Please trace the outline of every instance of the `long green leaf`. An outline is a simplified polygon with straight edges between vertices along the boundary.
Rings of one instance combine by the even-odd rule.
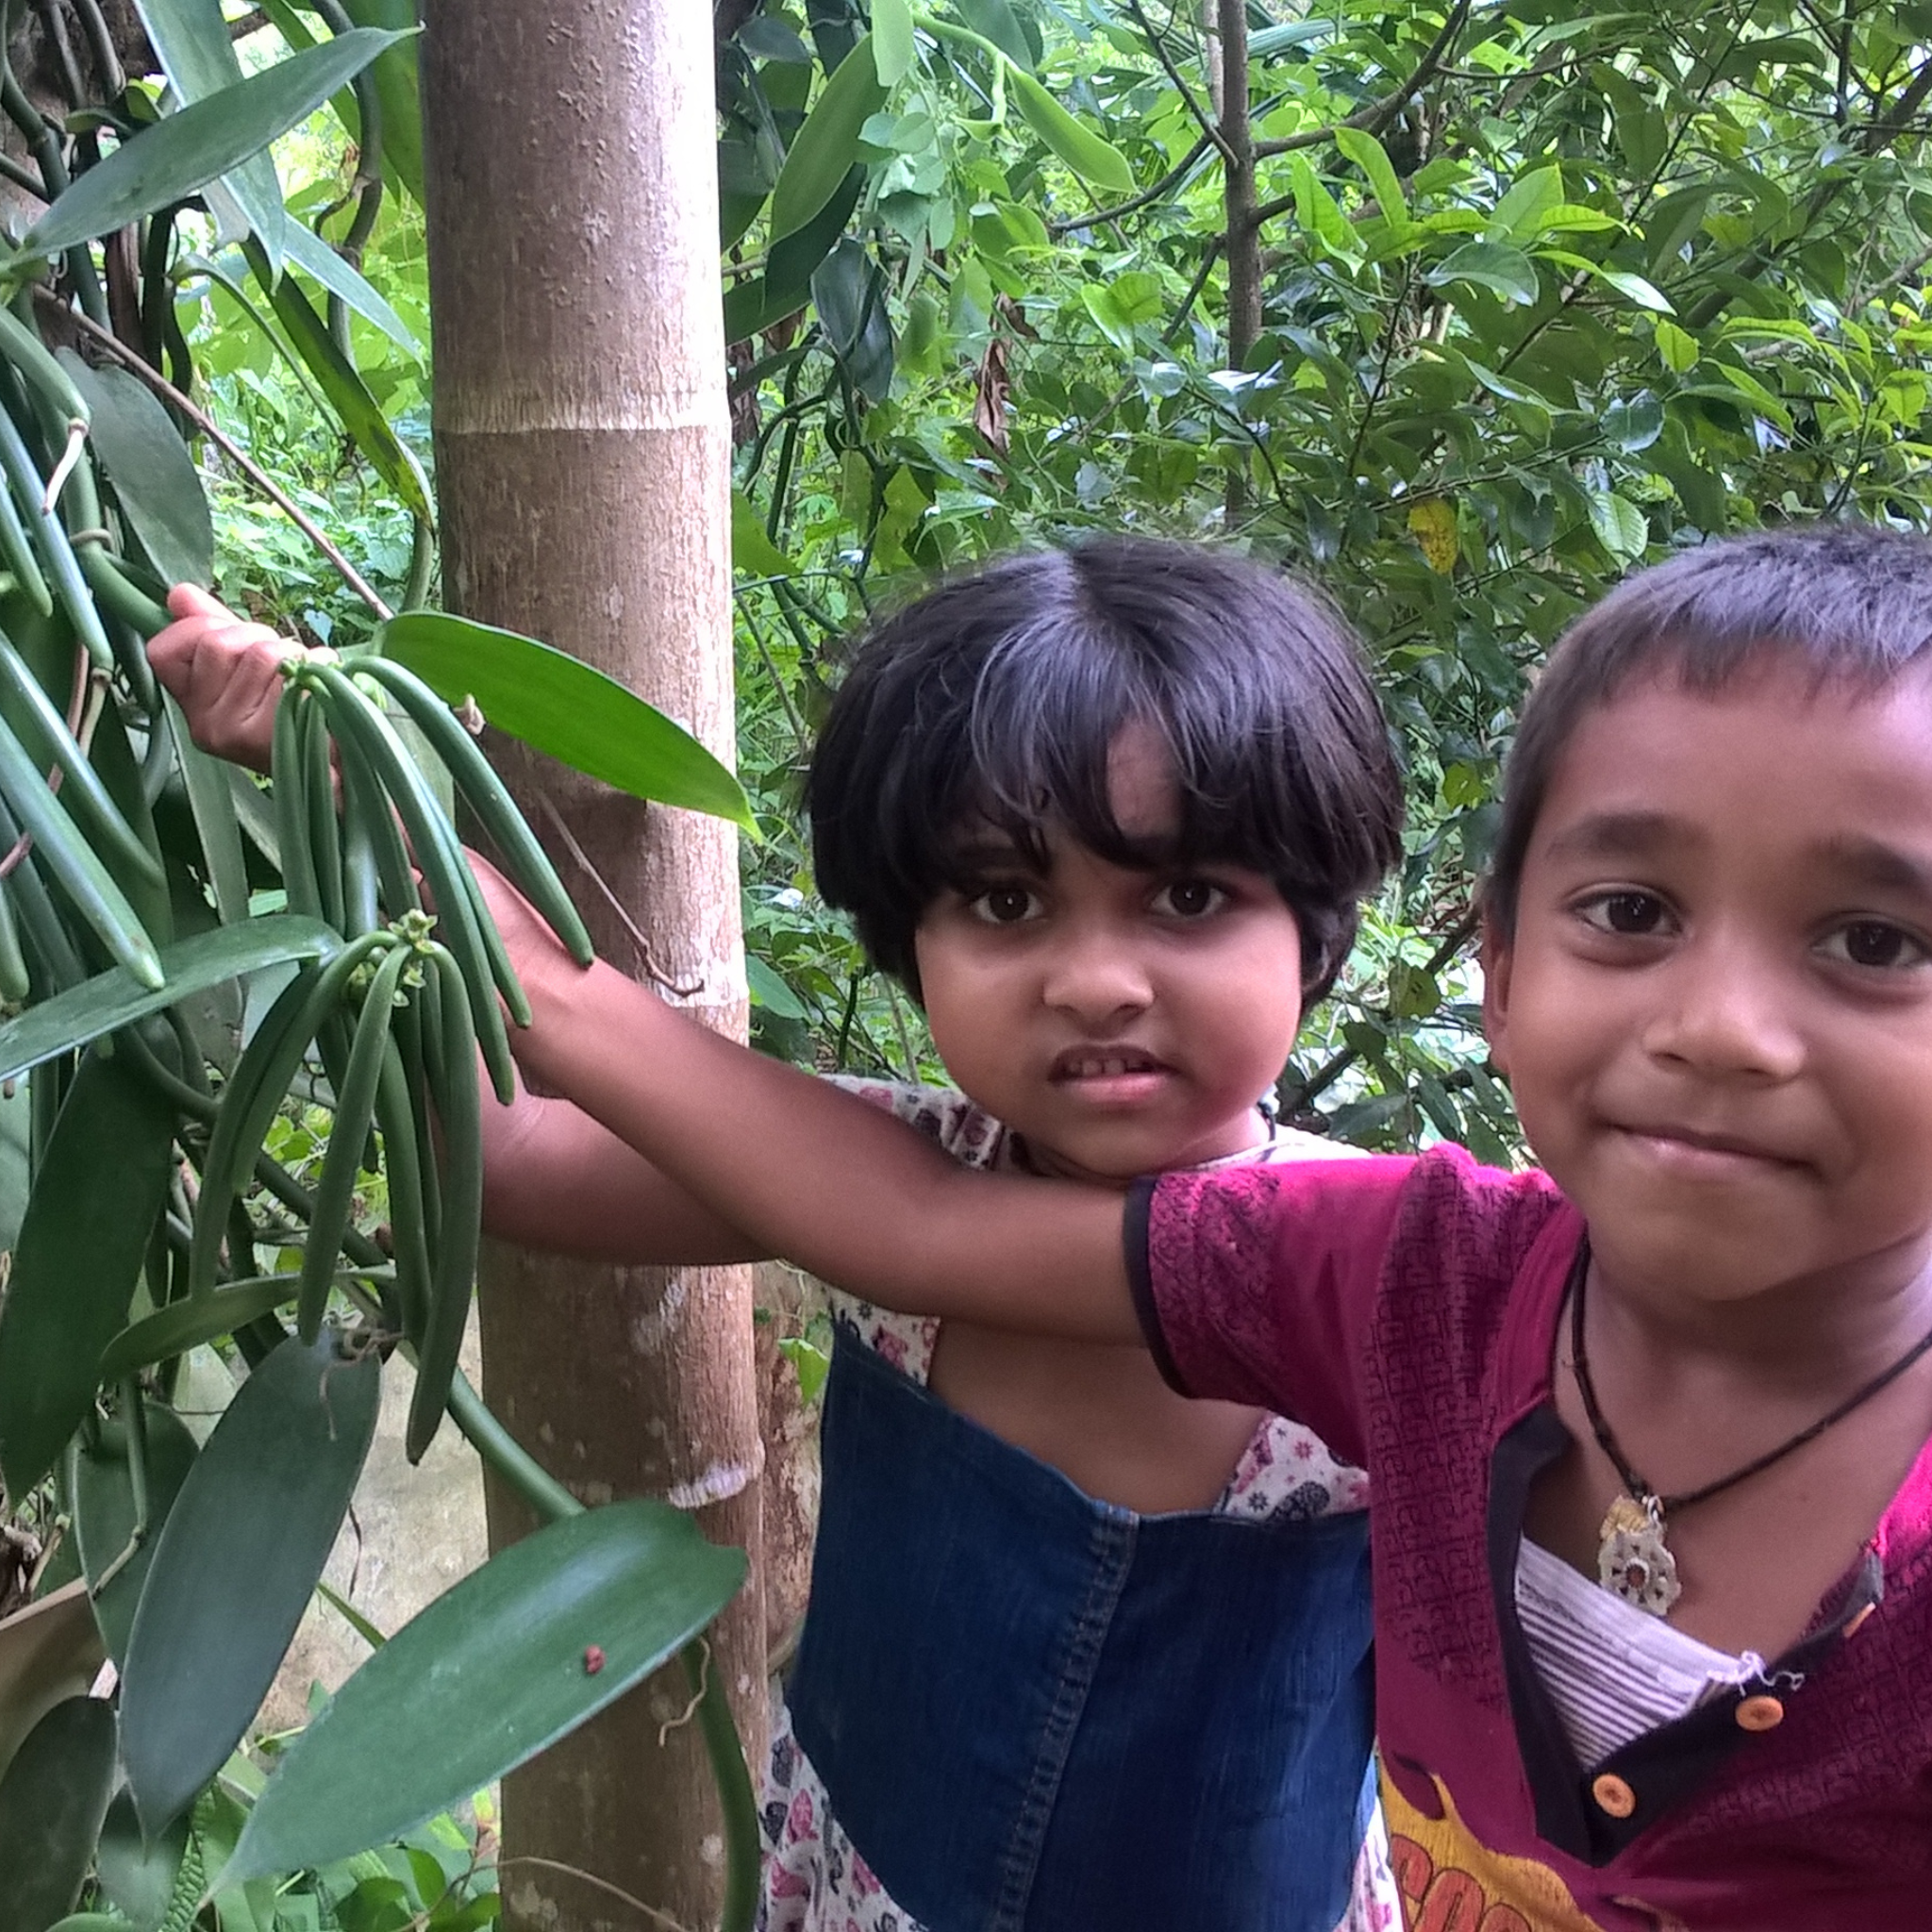
[[[249,893],[239,811],[227,767],[194,742],[184,711],[172,693],[164,693],[165,714],[202,851],[202,870],[214,897],[217,915],[225,926],[246,923],[249,917]]]
[[[358,27],[390,29],[398,35],[396,42],[377,58],[372,72],[380,103],[383,125],[383,158],[385,177],[403,187],[421,208],[424,200],[424,166],[417,44],[409,31],[418,22],[418,0],[344,0],[345,10]]]
[[[221,177],[301,120],[399,38],[396,34],[357,29],[203,99],[142,131],[77,178],[31,229],[21,246],[26,253],[50,256],[134,223]]]
[[[395,1837],[524,1762],[593,1715],[676,1652],[730,1601],[745,1574],[742,1553],[708,1544],[688,1516],[662,1504],[633,1499],[560,1520],[501,1553],[426,1608],[370,1657],[289,1750],[252,1815],[225,1875],[231,1880],[320,1865]]]
[[[74,1907],[86,1875],[113,1788],[116,1724],[111,1706],[101,1700],[78,1696],[56,1705],[26,1738],[0,1783],[0,1881],[5,1894],[0,1909],[8,1932],[45,1932]]]
[[[129,1639],[123,1687],[123,1757],[143,1828],[152,1836],[175,1819],[225,1762],[259,1707],[316,1585],[351,1498],[374,1430],[379,1393],[379,1365],[373,1350],[352,1361],[341,1357],[339,1336],[327,1330],[311,1349],[285,1341],[258,1365],[222,1417],[183,1486],[159,1539]]]
[[[124,1418],[103,1424],[93,1443],[81,1445],[72,1463],[75,1524],[83,1566],[92,1595],[96,1621],[108,1654],[118,1667],[125,1658],[137,1606],[160,1532],[198,1453],[194,1438],[174,1410],[151,1402],[143,1409],[147,1511],[142,1541],[132,1548],[138,1515]]]
[[[692,737],[628,690],[588,664],[526,637],[441,613],[410,610],[392,619],[377,634],[381,652],[410,669],[453,707],[473,698],[488,722],[527,744],[637,797],[752,824],[748,803],[735,776]]]
[[[177,1300],[119,1332],[102,1355],[99,1374],[104,1385],[233,1332],[295,1298],[298,1277],[291,1273],[234,1281],[209,1293]]]
[[[871,34],[861,39],[829,77],[788,150],[773,192],[769,231],[774,242],[805,225],[826,204],[856,160],[863,124],[885,103],[886,95],[874,64]]]
[[[426,485],[419,465],[404,445],[355,366],[345,358],[322,318],[299,288],[286,275],[277,278],[258,242],[244,242],[242,250],[295,350],[311,372],[353,440],[410,513],[429,522],[432,516]]]
[[[185,1818],[151,1846],[143,1841],[133,1805],[124,1790],[109,1807],[96,1855],[96,1878],[106,1903],[111,1903],[137,1932],[161,1932],[187,1851],[190,1824]],[[86,1932],[126,1931],[121,1921],[108,1917],[95,1919]]]
[[[145,384],[110,363],[92,368],[71,351],[61,350],[58,358],[92,408],[91,441],[123,513],[157,572],[168,582],[192,581],[205,586],[212,580],[212,518],[197,467],[164,408]]]
[[[194,103],[241,83],[243,73],[218,0],[135,0],[152,47],[176,96],[183,105]],[[271,154],[265,149],[243,159],[224,181],[251,227],[272,255],[278,257],[288,224],[279,179]]]
[[[1008,86],[1022,115],[1065,165],[1091,184],[1122,193],[1130,192],[1136,185],[1131,166],[1114,146],[1062,108],[1033,75],[1016,67],[1008,71]]]
[[[0,1313],[0,1471],[11,1498],[22,1498],[51,1468],[94,1402],[100,1354],[123,1325],[172,1171],[174,1106],[134,1069],[126,1054],[104,1059],[97,1052],[83,1061],[66,1097],[36,1174]]]
[[[368,320],[406,352],[421,359],[423,345],[377,290],[329,244],[300,223],[290,223],[283,238],[286,261],[304,272]]]
[[[0,1026],[0,1079],[8,1079],[57,1055],[69,1052],[199,991],[274,965],[325,958],[341,948],[342,939],[324,923],[279,912],[197,935],[162,949],[159,958],[166,983],[157,991],[142,985],[123,968],[113,968],[32,1008]]]

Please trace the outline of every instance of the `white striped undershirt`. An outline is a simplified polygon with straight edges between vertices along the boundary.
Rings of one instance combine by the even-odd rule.
[[[1556,1706],[1580,1766],[1588,1770],[1637,1738],[1688,1713],[1711,1696],[1761,1676],[1765,1662],[1754,1652],[1732,1656],[1699,1641],[1604,1588],[1525,1538],[1521,1541],[1515,1581],[1516,1607],[1535,1669]]]

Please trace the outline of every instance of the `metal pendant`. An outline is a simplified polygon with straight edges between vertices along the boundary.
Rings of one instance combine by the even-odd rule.
[[[1663,1617],[1682,1593],[1676,1565],[1665,1541],[1665,1525],[1658,1499],[1650,1494],[1639,1500],[1621,1493],[1613,1502],[1601,1525],[1598,1568],[1600,1585],[1653,1616]]]

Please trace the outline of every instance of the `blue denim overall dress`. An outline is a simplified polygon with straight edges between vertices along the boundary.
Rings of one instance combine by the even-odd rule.
[[[808,1616],[787,1697],[797,1740],[822,1778],[841,1824],[896,1905],[937,1932],[1331,1932],[1345,1909],[1351,1868],[1373,1802],[1368,1537],[1362,1511],[1299,1523],[1196,1512],[1148,1517],[1088,1498],[1061,1474],[949,1408],[840,1326],[823,1414],[824,1497]]]

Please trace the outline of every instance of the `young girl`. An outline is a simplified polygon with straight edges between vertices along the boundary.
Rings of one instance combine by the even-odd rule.
[[[1360,1473],[1257,1405],[1187,1403],[1164,1386],[1144,1350],[901,1317],[839,1296],[811,1601],[766,1781],[765,1922],[771,1932],[1009,1928],[1046,1932],[1316,1932],[1392,1925],[1398,1909],[1371,1814],[1367,1560]],[[808,786],[817,874],[826,898],[850,911],[871,957],[920,999],[957,1091],[849,1082],[970,1168],[1084,1181],[1103,1199],[1147,1172],[1261,1165],[1334,1150],[1274,1127],[1263,1104],[1292,1044],[1304,1001],[1324,992],[1351,945],[1357,899],[1396,855],[1401,800],[1381,719],[1344,629],[1307,593],[1256,566],[1179,546],[1112,541],[1009,561],[940,589],[879,626],[862,647],[826,721]],[[715,1261],[760,1252],[728,1206],[713,1214],[571,1103],[525,1097],[489,1131],[487,1223],[520,1242],[632,1260]],[[258,753],[275,697],[267,635],[186,596],[195,614],[155,641],[157,671],[191,698],[199,737]]]
[[[1413,1932],[1768,1932],[1932,1924],[1932,544],[1915,537],[1840,526],[1711,544],[1625,583],[1560,643],[1521,722],[1488,915],[1486,1014],[1541,1173],[1490,1172],[1451,1147],[1411,1158],[1227,1166],[1135,1182],[1124,1206],[1095,1191],[964,1173],[841,1094],[705,1036],[608,971],[582,974],[494,884],[539,1017],[519,1045],[532,1066],[762,1239],[863,1293],[956,1321],[1148,1349],[1177,1390],[1292,1413],[1369,1473],[1374,1493],[1378,1733],[1398,1871]],[[620,1063],[602,1045],[622,1027],[637,1048]]]

